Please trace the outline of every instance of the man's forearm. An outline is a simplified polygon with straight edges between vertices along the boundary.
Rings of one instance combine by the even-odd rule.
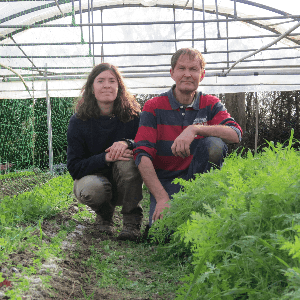
[[[162,202],[166,202],[169,200],[169,196],[160,182],[155,171],[154,167],[150,158],[146,156],[142,156],[140,164],[139,163],[138,168],[145,184],[155,198],[157,203]]]
[[[195,134],[198,135],[206,137],[208,136],[212,136],[221,138],[224,142],[229,144],[232,143],[239,143],[239,139],[238,135],[234,129],[228,126],[220,125],[190,125],[193,126],[195,130]]]

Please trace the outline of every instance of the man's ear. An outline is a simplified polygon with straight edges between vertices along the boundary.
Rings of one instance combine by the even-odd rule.
[[[172,68],[171,67],[170,72],[171,77],[173,80],[173,74],[174,72]]]
[[[203,69],[200,80],[200,82],[204,79],[205,75],[205,69]]]

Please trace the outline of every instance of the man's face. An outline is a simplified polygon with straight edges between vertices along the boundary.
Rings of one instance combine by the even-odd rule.
[[[182,93],[188,94],[194,91],[198,88],[200,82],[204,77],[204,71],[201,67],[200,60],[196,58],[191,60],[188,55],[183,54],[179,58],[175,66],[175,68],[170,70],[171,78],[175,81],[176,85],[176,89]]]

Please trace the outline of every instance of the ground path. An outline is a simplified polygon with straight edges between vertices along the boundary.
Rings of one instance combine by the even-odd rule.
[[[175,299],[175,291],[180,283],[179,278],[184,274],[178,269],[171,270],[158,261],[151,261],[150,257],[156,252],[156,246],[145,242],[137,243],[117,240],[117,236],[110,237],[99,233],[93,216],[88,218],[78,217],[79,212],[82,217],[84,213],[91,215],[90,211],[85,207],[78,205],[74,198],[74,202],[70,205],[67,211],[58,214],[48,219],[44,219],[41,224],[43,245],[50,245],[55,237],[59,237],[62,230],[69,232],[60,243],[60,254],[56,257],[50,256],[37,267],[34,263],[37,256],[34,249],[21,249],[17,252],[9,255],[10,261],[5,263],[0,262],[0,268],[7,280],[12,281],[12,289],[18,285],[18,278],[26,276],[29,283],[29,290],[22,293],[22,299],[40,300],[45,299],[106,299],[113,300],[134,299],[138,300],[155,299]],[[2,194],[15,194],[18,190],[12,180],[12,185],[0,184]],[[122,217],[118,209],[113,219],[119,232],[122,227]],[[20,271],[24,268],[29,268],[34,266],[37,272],[29,276]],[[5,289],[0,288],[0,299],[12,299],[3,295]],[[143,225],[143,231],[146,227],[147,221],[147,210]],[[37,230],[32,234],[41,235],[41,231]],[[30,185],[34,185],[34,179],[29,179]],[[15,190],[8,190],[13,185]],[[149,195],[144,196],[146,202]],[[45,282],[44,278],[48,278],[48,282]],[[27,224],[23,224],[24,230]]]

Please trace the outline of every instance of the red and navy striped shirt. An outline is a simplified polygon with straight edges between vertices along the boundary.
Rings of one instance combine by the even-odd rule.
[[[187,127],[192,124],[207,125],[225,125],[234,129],[237,133],[241,141],[242,132],[241,128],[230,115],[217,97],[210,95],[203,95],[201,92],[197,94],[196,98],[191,106],[185,107],[176,100],[173,94],[173,88],[169,91],[147,101],[144,106],[141,114],[139,128],[135,140],[134,158],[137,166],[139,164],[142,156],[146,156],[151,159],[159,179],[173,179],[180,176],[189,166],[193,158],[193,155],[183,158],[173,155],[171,149],[173,142],[182,132]],[[196,140],[205,137],[197,135],[190,146],[191,154],[196,146]]]

